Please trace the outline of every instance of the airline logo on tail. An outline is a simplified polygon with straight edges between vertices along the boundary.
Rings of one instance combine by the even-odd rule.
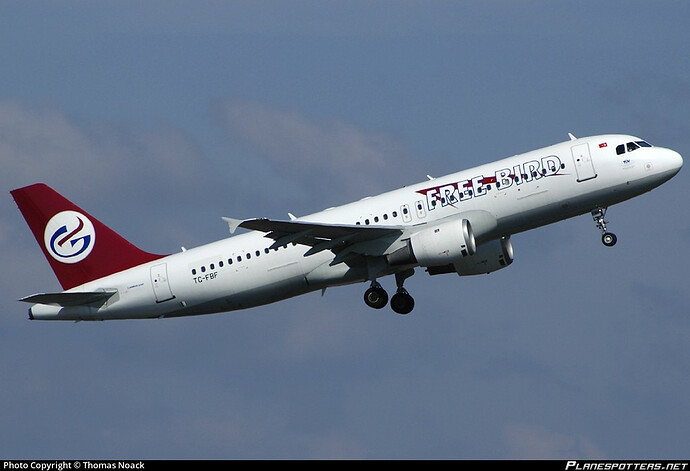
[[[54,215],[47,223],[44,232],[44,244],[49,254],[55,259],[63,263],[73,264],[84,260],[91,252],[95,243],[95,230],[93,225],[89,219],[84,215],[76,211],[67,210]]]

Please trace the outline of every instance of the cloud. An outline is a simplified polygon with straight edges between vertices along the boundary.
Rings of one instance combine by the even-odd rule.
[[[419,174],[414,157],[401,141],[392,136],[363,130],[354,125],[338,120],[311,120],[297,113],[280,110],[270,106],[251,102],[231,102],[224,103],[218,107],[217,115],[228,134],[255,153],[277,174],[300,181],[319,191],[338,192],[349,198],[360,197],[371,193],[388,190],[417,179]]]
[[[511,424],[503,427],[503,434],[513,459],[563,459],[575,456],[584,459],[601,459],[603,455],[596,445],[586,437],[566,435],[542,428],[521,424]]]
[[[189,186],[189,177],[199,173],[200,152],[191,139],[172,127],[162,126],[152,130],[145,130],[122,126],[110,122],[78,121],[55,109],[37,109],[13,102],[0,102],[0,161],[3,171],[0,181],[3,187],[10,189],[41,181],[62,188],[68,188],[80,195],[102,194],[108,197],[126,195],[144,197],[148,188],[158,180],[179,188]]]

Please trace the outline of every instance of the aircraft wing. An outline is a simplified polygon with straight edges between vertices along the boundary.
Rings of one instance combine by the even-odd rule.
[[[314,254],[324,250],[331,250],[338,252],[355,244],[371,241],[391,236],[395,238],[403,234],[404,228],[396,226],[369,226],[332,224],[309,222],[295,220],[289,221],[272,220],[263,218],[241,220],[223,217],[229,226],[230,232],[234,233],[237,228],[243,228],[266,233],[266,237],[270,238],[275,241],[270,248],[276,248],[293,242],[313,247],[304,255],[306,256]]]

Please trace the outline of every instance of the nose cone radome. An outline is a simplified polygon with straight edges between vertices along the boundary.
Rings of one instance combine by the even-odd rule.
[[[664,177],[664,180],[668,180],[677,174],[683,166],[683,158],[679,153],[673,150],[665,148],[662,148],[657,156],[654,166],[658,174]]]
[[[680,170],[683,164],[683,157],[677,152],[667,148],[659,147],[649,148],[647,153],[640,155],[647,155],[642,161],[644,163],[643,168],[645,176],[643,178],[647,179],[650,183],[653,182],[652,188],[663,184],[673,178]]]
[[[671,167],[675,170],[676,174],[682,168],[683,164],[683,159],[681,155],[677,152],[672,150],[669,150],[670,154],[669,159],[671,162]]]

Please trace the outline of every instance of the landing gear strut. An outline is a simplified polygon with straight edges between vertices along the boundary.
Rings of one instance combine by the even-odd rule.
[[[610,247],[614,246],[617,242],[617,238],[615,234],[607,231],[607,221],[605,220],[605,216],[607,208],[603,208],[599,207],[592,211],[591,213],[597,227],[602,233],[602,242],[605,246]]]

